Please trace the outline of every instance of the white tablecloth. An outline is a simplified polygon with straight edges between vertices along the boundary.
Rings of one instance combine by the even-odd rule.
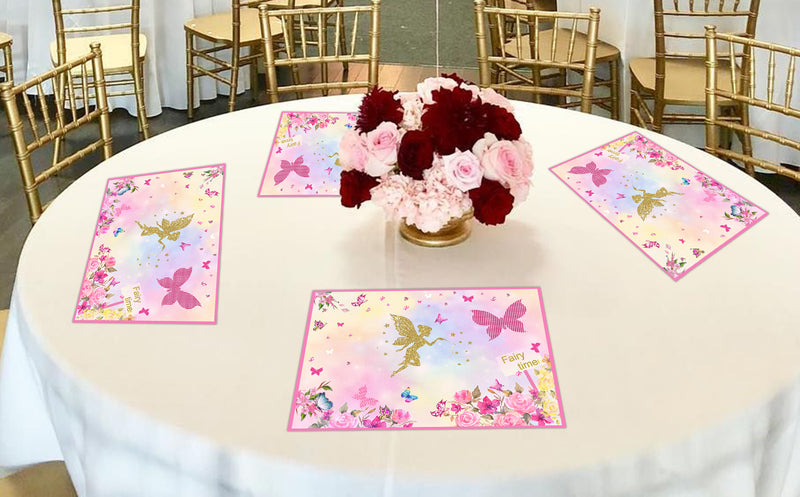
[[[517,103],[517,113],[537,163],[531,197],[513,211],[505,226],[476,226],[469,241],[446,250],[424,249],[406,244],[374,205],[351,210],[340,207],[336,198],[257,198],[256,194],[280,110],[353,110],[359,97],[345,96],[260,107],[207,119],[163,134],[117,154],[62,192],[32,231],[21,254],[0,371],[0,468],[63,457],[80,496],[86,496],[379,495],[527,495],[796,497],[800,492],[800,316],[800,268],[794,255],[800,243],[800,218],[770,191],[740,172],[684,144],[650,133],[660,144],[770,212],[769,216],[676,284],[546,169],[632,130],[629,125],[551,107]],[[565,430],[454,430],[395,432],[290,432],[286,429],[311,289],[328,288],[424,288],[430,287],[541,286],[568,424]],[[173,325],[75,324],[70,322],[104,185],[107,177],[227,162],[218,325]]]
[[[587,11],[592,5],[601,8],[600,39],[619,47],[624,65],[623,76],[623,106],[621,116],[628,121],[630,94],[629,61],[636,57],[655,57],[655,44],[653,4],[650,0],[559,0],[559,9],[565,11]],[[800,4],[795,0],[771,0],[761,2],[756,34],[756,38],[763,41],[800,48],[800,34],[795,23],[800,11]],[[772,131],[800,141],[800,127],[797,120],[783,117],[776,113],[753,108],[751,112],[751,122],[753,126]],[[754,156],[776,163],[785,162],[800,165],[800,152],[792,149],[754,138]],[[704,147],[705,134],[702,125],[666,125],[665,134],[699,147]],[[738,21],[734,23],[722,18],[712,19],[695,19],[683,25],[679,31],[704,33],[704,24],[716,24],[722,32],[726,27],[743,33],[744,23]],[[757,94],[758,98],[765,98],[768,62],[764,52],[760,52],[756,60]],[[783,104],[786,77],[785,60],[776,74],[775,90],[776,100]],[[704,52],[704,41],[700,40],[687,51]],[[800,108],[800,91],[793,95],[793,107]],[[689,108],[688,112],[703,113],[703,108]],[[682,0],[682,9],[686,10],[689,2]],[[800,78],[800,67],[794,78]],[[732,2],[726,2],[728,9]]]
[[[186,21],[195,17],[228,11],[232,8],[230,0],[141,0],[140,14],[141,32],[149,39],[145,65],[145,101],[148,116],[160,115],[162,107],[187,109],[185,36],[183,26]],[[20,82],[34,77],[52,68],[50,57],[49,44],[55,40],[55,28],[51,0],[0,0],[0,30],[13,35],[14,80]],[[195,106],[202,99],[214,99],[218,93],[228,94],[228,88],[209,78],[202,78],[196,81]],[[110,98],[109,103],[112,109],[121,107],[135,116],[136,108],[134,96]],[[240,73],[238,92],[249,88],[249,68]],[[87,0],[80,3],[82,7],[115,4],[121,3],[111,0]],[[67,8],[75,5],[75,1],[65,0],[62,5]],[[66,19],[80,19],[79,16]]]

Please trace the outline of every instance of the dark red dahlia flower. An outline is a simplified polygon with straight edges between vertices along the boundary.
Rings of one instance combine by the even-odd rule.
[[[343,206],[351,208],[354,207],[358,208],[362,203],[371,199],[370,189],[378,185],[377,179],[363,172],[354,170],[350,170],[341,172],[340,188],[341,202]]]
[[[399,124],[403,118],[403,109],[401,103],[394,98],[397,91],[392,92],[384,90],[376,86],[371,89],[363,98],[359,110],[359,114],[356,125],[356,129],[362,133],[366,133],[371,131],[378,127],[381,123],[387,121]]]
[[[417,180],[423,180],[423,171],[431,167],[433,162],[434,150],[433,142],[427,133],[417,130],[412,130],[405,133],[400,144],[397,155],[397,161],[400,171],[404,174]]]
[[[466,80],[462,78],[456,73],[452,73],[448,74],[442,73],[441,76],[443,77],[452,79],[458,83],[459,85],[463,83],[470,85],[474,85],[475,83]]]
[[[521,128],[514,115],[503,108],[495,105],[484,104],[487,108],[486,112],[488,116],[488,131],[496,135],[499,140],[517,140],[521,135]]]
[[[513,208],[514,197],[507,188],[503,187],[499,182],[484,178],[481,183],[480,187],[473,189],[468,192],[473,205],[474,217],[483,224],[492,225],[502,224],[505,220],[506,216]]]
[[[462,151],[470,150],[477,140],[481,138],[488,129],[489,122],[488,117],[489,106],[481,103],[480,99],[472,100],[472,91],[457,87],[451,90],[440,89],[432,92],[432,97],[435,103],[430,105],[426,105],[421,119],[423,128],[433,139],[436,151],[443,155],[452,154],[456,148]]]

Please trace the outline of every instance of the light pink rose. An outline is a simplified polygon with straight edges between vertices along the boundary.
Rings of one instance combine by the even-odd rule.
[[[341,139],[339,149],[339,156],[342,169],[346,171],[355,170],[363,172],[368,159],[368,153],[366,145],[366,137],[353,130],[348,130]]]
[[[344,429],[355,428],[357,425],[357,419],[349,413],[345,412],[346,413],[339,413],[333,416],[330,421],[331,426],[336,429]]]
[[[504,400],[507,407],[513,410],[525,413],[530,413],[536,410],[533,398],[531,396],[516,392]]]
[[[426,79],[417,85],[417,91],[421,98],[424,104],[433,104],[434,102],[432,95],[433,91],[441,89],[452,89],[457,87],[458,83],[450,78],[438,77],[433,77]]]
[[[397,160],[397,151],[399,147],[400,134],[396,125],[391,122],[383,122],[374,130],[366,134],[366,146],[369,153],[367,161],[365,165],[365,172],[370,175],[376,177],[382,176],[392,170]]]
[[[91,292],[93,286],[91,281],[89,280],[85,280],[82,285],[81,287],[80,296],[84,297],[88,296]]]
[[[470,391],[466,390],[462,390],[455,393],[454,398],[456,402],[463,403],[468,403],[472,401],[473,397]]]
[[[113,256],[109,256],[105,261],[106,266],[108,267],[112,267],[115,265],[116,261],[114,257]]]
[[[501,95],[491,88],[486,88],[480,91],[480,96],[481,100],[485,103],[491,104],[503,108],[509,112],[513,112],[513,107],[510,101]]]
[[[498,142],[498,140],[494,134],[489,132],[485,133],[483,138],[477,140],[472,149],[472,153],[481,161],[486,150],[492,145]]]
[[[405,423],[410,419],[410,414],[408,411],[401,409],[395,409],[392,413],[391,417],[392,421],[398,424]]]
[[[472,427],[480,425],[480,415],[476,412],[468,410],[464,410],[460,412],[456,418],[456,424],[460,427]]]
[[[494,421],[494,425],[500,427],[509,427],[524,426],[525,422],[521,414],[515,411],[510,411],[510,412],[496,416]]]
[[[99,267],[101,263],[100,262],[97,258],[91,258],[88,263],[88,269],[89,273],[96,271]]]
[[[501,140],[487,147],[480,162],[484,168],[484,176],[488,179],[499,181],[502,185],[511,189],[511,193],[515,196],[515,200],[524,200],[528,193],[530,178],[533,168],[533,162],[519,150],[524,149],[524,145],[519,146],[512,141]]]
[[[483,175],[483,169],[477,157],[471,151],[462,152],[456,148],[455,153],[442,157],[445,176],[450,183],[462,191],[467,191],[480,186]]]
[[[100,305],[105,298],[106,293],[104,288],[96,288],[89,296],[89,303],[92,305]]]

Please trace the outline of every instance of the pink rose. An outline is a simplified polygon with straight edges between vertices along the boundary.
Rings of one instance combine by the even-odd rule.
[[[392,413],[391,418],[393,422],[398,424],[405,423],[410,420],[410,414],[408,411],[401,409],[395,409]]]
[[[480,186],[483,175],[483,170],[477,157],[471,151],[462,152],[456,148],[455,153],[442,157],[445,174],[448,182],[462,191],[467,191]]]
[[[511,189],[511,193],[515,196],[515,200],[524,200],[527,195],[530,178],[533,168],[532,160],[524,156],[526,144],[519,145],[510,141],[502,140],[488,146],[481,157],[481,164],[484,168],[484,176],[488,179],[498,181],[504,186]]]
[[[490,88],[486,88],[480,91],[480,96],[481,100],[485,103],[491,104],[502,108],[508,111],[513,113],[513,107],[510,101],[498,93],[494,90]]]
[[[374,177],[382,176],[392,170],[397,160],[397,153],[400,137],[397,125],[391,122],[383,122],[375,129],[366,134],[366,146],[369,153],[367,161],[365,165],[364,171],[368,174]]]
[[[505,399],[505,403],[508,408],[517,411],[528,413],[535,411],[535,407],[533,398],[527,395],[516,392]]]
[[[524,426],[525,422],[521,414],[515,411],[510,411],[510,412],[496,416],[494,421],[494,425],[500,427],[509,427]]]
[[[460,427],[472,427],[480,425],[480,415],[473,411],[465,410],[460,412],[456,418],[456,424]]]
[[[92,286],[93,286],[90,280],[85,280],[82,285],[81,287],[80,294],[81,297],[85,297],[89,295],[90,294],[92,290]]]
[[[421,98],[423,103],[429,105],[434,103],[432,92],[443,88],[450,90],[457,87],[458,83],[453,79],[441,77],[433,77],[426,79],[417,85],[417,91]]]
[[[344,429],[355,428],[357,425],[357,419],[349,413],[345,412],[346,413],[339,413],[332,417],[330,423],[333,428],[338,429]]]
[[[340,163],[343,170],[355,170],[363,172],[368,158],[368,153],[366,145],[366,137],[353,130],[348,130],[344,135],[340,141],[339,152]]]
[[[88,269],[89,273],[96,271],[99,267],[101,263],[100,262],[97,258],[91,258],[89,261],[88,265]]]
[[[455,393],[454,398],[456,402],[463,403],[470,403],[473,397],[471,393],[467,390],[462,390]]]
[[[113,256],[109,256],[106,260],[105,263],[107,267],[112,267],[115,265],[116,261],[114,257]]]
[[[105,298],[106,293],[103,288],[96,288],[89,296],[89,303],[92,305],[100,305]]]

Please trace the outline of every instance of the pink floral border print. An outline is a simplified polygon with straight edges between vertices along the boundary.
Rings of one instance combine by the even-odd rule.
[[[105,190],[90,252],[73,318],[73,322],[216,323],[225,165],[216,165],[109,179]]]
[[[763,219],[769,213],[674,155],[638,132],[634,132],[551,168],[552,172],[635,245],[676,282],[728,243]]]
[[[532,428],[566,427],[540,289],[536,288],[478,289],[317,291],[313,292],[289,424],[289,431],[320,430]]]
[[[291,112],[283,111],[280,117],[259,191],[258,196],[338,196],[341,170],[338,157],[339,142],[347,130],[354,127],[357,114],[344,112]]]

